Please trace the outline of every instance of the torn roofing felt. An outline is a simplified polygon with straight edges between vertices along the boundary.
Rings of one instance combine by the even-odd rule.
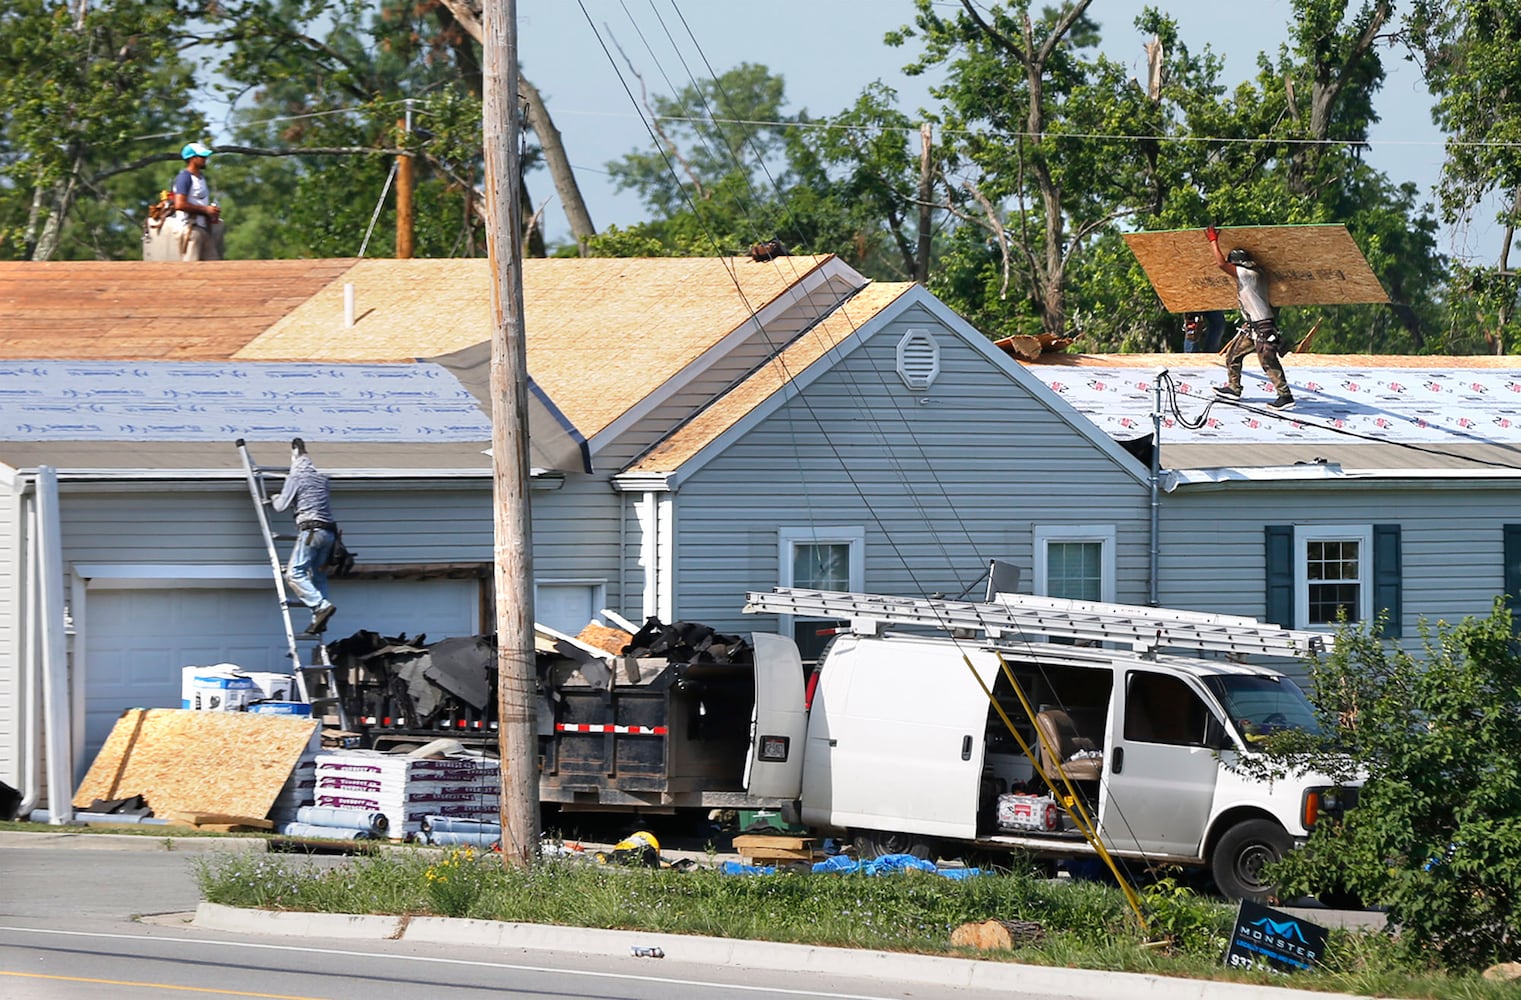
[[[527,379],[530,463],[534,468],[591,473],[592,467],[589,446],[585,438],[530,375]],[[486,342],[426,360],[450,371],[464,388],[472,394],[488,417],[492,411],[490,384],[491,343]]]

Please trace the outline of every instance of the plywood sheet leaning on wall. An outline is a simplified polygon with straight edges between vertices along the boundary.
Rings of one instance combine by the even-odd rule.
[[[263,714],[211,712],[174,709],[133,709],[122,714],[75,794],[73,806],[84,810],[94,801],[142,795],[156,815],[217,814],[222,816],[264,818],[318,727],[316,720]]]
[[[1219,242],[1223,253],[1240,247],[1248,250],[1269,276],[1268,299],[1274,307],[1388,302],[1387,295],[1343,224],[1325,225],[1275,226],[1220,228]],[[1175,313],[1237,308],[1237,300],[1233,278],[1217,267],[1203,229],[1124,234],[1124,238],[1142,266],[1167,310]]]

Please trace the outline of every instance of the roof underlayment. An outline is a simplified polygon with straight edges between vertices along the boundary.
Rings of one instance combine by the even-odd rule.
[[[1211,387],[1224,381],[1218,362],[1175,364],[1169,368],[1180,414],[1191,423],[1203,419],[1202,427],[1189,428],[1172,413],[1164,392],[1163,447],[1205,445],[1246,446],[1312,445],[1318,448],[1354,445],[1415,446],[1430,450],[1464,450],[1476,445],[1511,453],[1507,465],[1521,465],[1521,369],[1488,369],[1341,367],[1286,367],[1298,405],[1282,414],[1265,408],[1274,393],[1264,376],[1249,369],[1244,373],[1244,394],[1240,405],[1216,401]],[[1151,433],[1156,367],[1030,365],[1028,369],[1114,439],[1129,440]],[[1415,449],[1406,448],[1411,468],[1428,464]],[[1232,464],[1257,465],[1247,450]]]
[[[178,442],[287,439],[301,435],[315,442],[489,442],[491,423],[474,399],[447,370],[438,365],[320,364],[279,363],[0,361],[0,441],[42,441]]]

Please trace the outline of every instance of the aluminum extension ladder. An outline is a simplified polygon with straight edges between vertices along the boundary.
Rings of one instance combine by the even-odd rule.
[[[1145,656],[1164,648],[1183,648],[1241,656],[1252,653],[1282,657],[1297,657],[1327,649],[1335,637],[1316,632],[1288,629],[1244,617],[1152,607],[1096,603],[1018,594],[999,594],[996,601],[984,603],[778,588],[770,592],[750,592],[744,612],[848,619],[854,632],[877,635],[886,625],[910,625],[986,636],[990,642],[1026,634],[1114,643],[1126,643]]]
[[[322,634],[296,630],[291,613],[293,609],[306,606],[289,596],[285,576],[285,562],[277,542],[294,542],[296,535],[276,533],[269,522],[271,492],[265,478],[267,474],[282,476],[289,474],[289,467],[262,466],[255,463],[244,439],[235,441],[243,462],[252,501],[270,562],[296,689],[302,701],[312,706],[312,714],[320,721],[330,715],[336,716],[340,729],[350,730],[350,719],[343,700],[337,671],[330,659]]]

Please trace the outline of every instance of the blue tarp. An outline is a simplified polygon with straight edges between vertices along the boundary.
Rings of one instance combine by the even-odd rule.
[[[812,872],[819,874],[835,874],[856,873],[867,875],[886,875],[911,870],[923,871],[954,879],[962,879],[983,874],[980,868],[940,868],[933,862],[918,858],[909,854],[892,854],[869,860],[861,861],[849,858],[842,855],[829,858],[812,866]],[[719,868],[724,874],[745,875],[773,875],[777,870],[775,866],[763,866],[747,865],[737,862],[726,862]]]

